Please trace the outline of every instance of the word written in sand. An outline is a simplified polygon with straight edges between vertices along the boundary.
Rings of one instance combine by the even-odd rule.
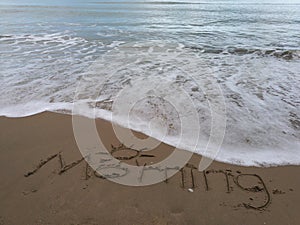
[[[194,190],[197,186],[195,181],[197,176],[202,180],[206,191],[211,191],[210,183],[210,179],[213,174],[223,174],[226,182],[226,192],[231,193],[233,189],[231,186],[232,182],[241,190],[251,193],[264,193],[263,204],[257,206],[249,203],[243,203],[243,206],[248,209],[263,210],[269,206],[271,199],[270,193],[263,179],[257,174],[244,174],[237,170],[235,174],[231,169],[220,170],[207,170],[200,172],[192,163],[188,163],[182,168],[177,167],[167,168],[161,168],[153,166],[145,167],[145,163],[139,178],[141,181],[145,175],[146,176],[148,171],[154,171],[163,172],[165,175],[165,184],[169,183],[169,179],[167,177],[167,172],[170,170],[177,170],[180,174],[180,185],[183,189]],[[126,176],[129,172],[126,167],[122,167],[122,163],[114,165],[112,164],[99,167],[102,170],[113,169],[113,172],[99,175],[99,170],[93,170],[86,161],[88,157],[83,157],[67,165],[64,160],[61,152],[48,156],[45,160],[41,160],[39,164],[31,171],[24,174],[25,178],[31,176],[38,172],[43,167],[49,162],[56,158],[57,158],[60,166],[58,174],[61,175],[65,173],[69,170],[83,162],[85,162],[85,179],[88,180],[93,175],[98,178],[105,179],[109,178],[111,179]],[[140,154],[134,149],[135,154],[131,156],[118,157],[119,159],[126,160],[133,159],[137,157],[156,157],[153,155]],[[247,187],[241,183],[241,179],[245,178],[256,178],[257,184],[253,186]],[[112,156],[114,151],[120,150],[122,148],[116,148],[112,146]],[[139,163],[136,158],[137,167]]]

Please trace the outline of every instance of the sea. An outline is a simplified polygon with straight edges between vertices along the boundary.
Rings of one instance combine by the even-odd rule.
[[[8,117],[25,117],[48,111],[106,119],[121,125],[141,132],[173,146],[198,153],[226,163],[250,166],[300,165],[300,0],[115,0],[0,0],[0,115]],[[213,155],[206,149],[210,142],[214,145]]]

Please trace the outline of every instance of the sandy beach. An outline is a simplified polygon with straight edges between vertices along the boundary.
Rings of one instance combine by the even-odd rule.
[[[35,224],[63,224],[67,225],[76,224],[86,225],[97,224],[212,224],[281,224],[299,224],[300,183],[298,176],[300,170],[299,166],[286,166],[266,168],[243,167],[215,162],[204,172],[197,171],[197,167],[201,157],[195,154],[186,166],[165,182],[145,187],[133,187],[120,185],[103,178],[93,171],[82,158],[75,141],[72,128],[72,117],[68,115],[46,112],[32,116],[23,118],[0,118],[1,129],[0,138],[0,172],[1,176],[0,191],[0,224]],[[119,152],[115,157],[123,158],[125,163],[132,164],[136,163],[149,165],[169,155],[173,148],[162,143],[159,147],[147,153],[149,157],[125,157],[133,155],[129,148]],[[110,123],[102,120],[96,120],[99,135],[108,148],[118,148],[121,144],[115,136]],[[136,134],[141,137],[144,135]]]
[[[209,1],[189,0],[102,0],[90,1],[68,0],[0,0],[0,201],[0,225],[292,225],[300,225],[300,106],[300,0],[244,0]]]

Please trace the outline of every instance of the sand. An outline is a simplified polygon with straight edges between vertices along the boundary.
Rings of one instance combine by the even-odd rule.
[[[192,167],[197,167],[201,156],[194,154],[189,163],[166,182],[144,187],[133,187],[121,185],[102,178],[88,166],[77,147],[72,128],[72,116],[48,112],[24,118],[10,118],[0,117],[1,132],[0,137],[0,224],[24,224],[28,225],[47,224],[184,224],[204,224],[208,225],[235,224],[300,224],[300,181],[298,177],[300,166],[285,166],[265,168],[244,167],[215,162],[203,173]],[[122,161],[135,165],[137,159],[140,165],[155,163],[170,154],[174,148],[162,143],[157,149],[146,153],[154,157],[140,157]],[[107,148],[111,148],[111,144],[117,148],[120,144],[114,134],[110,123],[102,120],[96,120],[98,131]],[[132,156],[134,152],[129,149],[117,152],[115,156],[122,157]],[[135,135],[143,137],[140,133]],[[150,176],[146,172],[144,176]]]

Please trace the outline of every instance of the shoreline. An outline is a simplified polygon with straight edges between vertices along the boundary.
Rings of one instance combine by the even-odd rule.
[[[246,162],[244,158],[243,159],[237,158],[232,158],[231,161],[226,160],[218,158],[217,155],[221,153],[221,151],[226,151],[231,148],[231,149],[238,150],[238,152],[231,152],[232,154],[236,153],[240,154],[240,149],[243,149],[243,151],[251,151],[251,148],[228,146],[227,145],[226,149],[219,150],[215,157],[214,161],[221,163],[238,166],[247,167],[270,168],[274,167],[291,166],[300,166],[300,163],[292,163],[286,160],[280,163],[265,161],[267,160],[261,161],[257,161],[252,159],[252,161]],[[149,136],[141,131],[132,129],[131,128],[127,128],[122,125],[117,123],[118,122],[113,122],[106,118],[93,118],[88,116],[82,115],[72,115],[72,109],[68,110],[48,111],[43,111],[23,116],[12,116],[0,115],[0,118],[11,119],[24,119],[33,117],[37,116],[41,114],[55,114],[64,115],[68,117],[72,117],[75,116],[84,118],[97,121],[96,124],[106,124],[106,123],[113,124],[115,126],[125,130],[130,130],[138,136],[143,137],[149,137]],[[162,141],[156,137],[150,137],[165,145],[171,148],[176,148],[172,144]],[[201,156],[199,157],[203,157],[202,153],[195,152],[188,150],[177,148],[181,151],[185,151]],[[262,148],[266,151],[270,151],[271,147],[269,148]],[[275,157],[280,159],[280,154]],[[225,153],[225,158],[229,158]],[[257,152],[258,156],[261,152]],[[256,149],[252,149],[255,151]]]
[[[213,162],[204,174],[196,169],[201,157],[195,153],[186,166],[165,182],[143,187],[133,187],[117,184],[98,176],[84,161],[78,149],[72,128],[72,116],[58,113],[45,112],[35,115],[22,118],[14,118],[0,117],[1,131],[0,139],[1,147],[1,159],[0,209],[0,224],[175,224],[296,224],[300,219],[297,206],[300,201],[300,181],[296,178],[300,171],[300,166],[281,166],[264,168],[260,167],[249,167],[227,164],[220,162]],[[137,160],[140,165],[150,165],[167,157],[172,151],[172,147],[161,143],[156,149],[146,152],[152,157],[131,158],[125,162],[134,166]],[[96,122],[99,134],[107,149],[120,146],[119,140],[114,136],[111,123],[97,118]],[[115,157],[124,158],[132,156],[133,151],[115,152]],[[138,137],[142,138],[146,135],[134,132]]]

